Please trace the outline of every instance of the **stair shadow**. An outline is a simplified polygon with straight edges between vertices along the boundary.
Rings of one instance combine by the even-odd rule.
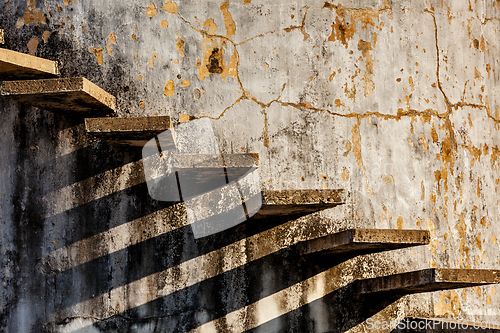
[[[190,224],[133,245],[60,272],[55,272],[54,280],[60,290],[75,288],[72,281],[84,281],[84,289],[79,289],[78,294],[71,297],[61,296],[57,301],[55,312],[87,300],[150,275],[161,272],[187,261],[220,249],[244,239],[266,231],[289,221],[292,217],[278,219],[266,220],[249,220],[234,227],[204,238],[194,239]],[[274,267],[271,265],[281,265],[282,261],[277,258],[295,251],[295,247],[282,250],[263,259],[247,264],[251,267]],[[121,262],[124,268],[120,273],[121,278],[113,278],[95,273],[109,271],[109,266],[117,262]],[[95,224],[88,228],[89,232],[95,233]],[[223,273],[221,279],[227,279],[227,274],[235,273]],[[257,269],[254,273],[259,276]],[[141,217],[146,213],[142,211]],[[145,183],[138,186],[144,187]],[[112,274],[118,275],[116,271]],[[259,262],[266,262],[260,265]],[[78,209],[83,209],[81,205]]]
[[[114,326],[124,330],[133,325],[155,321],[157,330],[173,332],[187,332],[207,323],[223,317],[232,312],[238,310],[308,279],[337,265],[348,259],[338,258],[315,260],[305,260],[298,255],[295,246],[291,246],[239,267],[172,293],[94,324],[95,327],[104,330]],[[331,304],[343,304],[342,308],[329,308],[328,318],[329,327],[338,327],[341,333],[362,322],[398,299],[398,295],[372,295],[365,297],[356,294],[356,283],[352,283],[320,299],[272,320],[248,332],[266,331],[277,332],[275,327],[280,327],[279,332],[290,332],[300,327],[300,332],[314,331],[314,322],[303,319],[310,318],[314,308],[324,303]],[[175,327],[168,326],[170,322],[176,322]]]

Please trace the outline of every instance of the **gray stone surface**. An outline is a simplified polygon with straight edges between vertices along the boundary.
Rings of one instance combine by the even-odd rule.
[[[0,330],[11,332],[47,331],[52,332],[190,332],[293,332],[366,331],[366,317],[342,323],[354,303],[348,287],[353,281],[431,268],[500,269],[499,142],[499,10],[497,1],[436,0],[302,1],[183,1],[12,0],[0,2],[0,23],[6,38],[2,48],[58,62],[62,78],[85,77],[117,98],[117,117],[171,116],[174,125],[185,120],[210,117],[221,154],[258,153],[261,189],[266,190],[345,189],[345,204],[294,219],[261,219],[205,239],[195,240],[183,205],[157,202],[148,195],[140,159],[133,151],[116,149],[87,135],[82,122],[0,96],[0,263]],[[430,245],[360,256],[328,267],[314,265],[296,255],[292,245],[352,228],[429,230]],[[472,322],[493,320],[500,316],[500,294],[496,285],[408,295],[367,316],[385,321],[407,317],[464,319]]]

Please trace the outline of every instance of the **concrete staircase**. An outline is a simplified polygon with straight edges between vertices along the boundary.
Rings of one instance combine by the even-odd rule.
[[[149,139],[173,127],[170,116],[125,118],[113,117],[116,107],[116,98],[84,78],[58,78],[59,70],[56,62],[0,48],[0,91],[2,96],[13,98],[17,101],[69,116],[78,115],[89,118],[84,119],[86,133],[123,149],[140,149]],[[305,258],[315,258],[327,263],[330,259],[336,262],[367,254],[429,244],[429,231],[410,230],[351,229],[296,244],[299,255]],[[377,295],[379,299],[395,296],[399,297],[409,294],[500,283],[500,270],[448,269],[427,269],[423,270],[354,281],[354,289],[360,295]],[[334,207],[345,203],[345,194],[343,189],[323,190],[300,190],[262,191],[262,204],[260,209],[251,219],[249,223],[256,220],[282,218],[296,218]],[[215,166],[221,166],[216,156],[212,165],[205,155],[202,163],[197,163],[197,155],[184,155],[175,158],[174,164],[176,169],[193,172],[193,177],[210,174]],[[250,167],[241,164],[241,156],[251,156],[253,166],[258,166],[258,154],[228,154],[223,157],[224,167]],[[2,29],[0,31],[0,43],[4,42]],[[104,115],[109,117],[95,118]]]

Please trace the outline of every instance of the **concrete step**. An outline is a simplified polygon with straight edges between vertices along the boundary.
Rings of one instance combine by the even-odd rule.
[[[134,147],[142,147],[153,137],[167,130],[172,128],[171,116],[157,116],[155,117],[138,117],[120,118],[116,117],[94,118],[85,118],[85,129],[88,134],[92,135],[101,140],[114,145]]]
[[[329,189],[327,190],[266,190],[262,191],[262,206],[252,219],[256,219],[282,217],[288,217],[292,216],[296,218],[340,205],[345,203],[344,193],[344,189]]]
[[[80,116],[105,115],[112,114],[116,107],[116,98],[105,91],[85,78],[81,77],[77,78],[51,79],[35,80],[13,81],[3,81],[0,89],[1,95],[10,97],[20,102],[32,105],[40,108],[59,113],[63,115],[72,116],[76,115]]]
[[[5,49],[0,49],[0,81],[17,80],[39,79],[52,78],[59,76],[59,71],[57,62]],[[0,33],[2,42],[3,44],[3,33]]]
[[[416,246],[429,244],[430,238],[430,233],[426,230],[406,230],[384,229],[351,229],[322,237],[302,242],[297,244],[299,255],[330,256],[345,260],[360,255],[399,249]]]
[[[354,289],[363,295],[367,295],[379,293],[391,294],[401,296],[418,293],[429,292],[451,289],[463,288],[500,283],[500,270],[463,269],[434,268],[404,273],[356,281]]]

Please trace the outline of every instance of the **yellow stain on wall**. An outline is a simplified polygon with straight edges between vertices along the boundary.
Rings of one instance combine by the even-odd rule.
[[[98,64],[101,65],[103,64],[103,56],[102,52],[104,51],[104,48],[92,47],[90,47],[89,50],[90,53],[94,54],[94,55],[96,58]]]
[[[185,56],[184,51],[184,41],[182,37],[178,36],[176,36],[176,49],[179,53],[181,57],[183,57]]]
[[[236,26],[231,14],[229,11],[229,1],[225,1],[221,4],[220,9],[223,15],[226,31],[226,37],[230,38],[235,35]]]
[[[170,1],[172,0],[168,0],[164,3],[163,7],[163,11],[164,10],[170,13],[171,14],[177,14],[178,12],[178,5],[174,2]]]
[[[451,314],[455,317],[457,317],[461,310],[461,304],[459,295],[456,291],[452,290],[449,292],[442,292],[440,295],[440,299],[438,303],[434,307],[434,311],[436,316],[442,316],[447,314]]]
[[[25,23],[23,18],[18,18],[17,22],[16,23],[16,28],[19,29],[23,27]]]
[[[349,181],[350,177],[350,175],[349,170],[345,167],[344,167],[342,172],[341,175],[342,180],[345,182]]]
[[[362,52],[362,56],[365,61],[365,69],[363,79],[361,80],[365,81],[364,88],[364,97],[370,97],[375,89],[375,84],[372,78],[374,73],[373,72],[373,55],[371,54],[372,48],[372,43],[361,40],[358,43],[358,50]]]
[[[113,51],[113,49],[111,47],[112,44],[117,44],[116,41],[116,36],[114,32],[113,32],[109,35],[108,39],[108,43],[107,41],[106,49],[108,50],[109,55],[112,55]]]
[[[383,182],[387,184],[389,184],[394,183],[394,179],[392,175],[388,174],[390,175],[388,175],[383,178]]]
[[[46,43],[47,43],[51,33],[49,32],[51,31],[45,30],[43,33],[42,38],[45,44]]]
[[[27,45],[29,52],[30,55],[35,55],[39,42],[39,41],[36,37],[32,37],[34,38],[31,38]]]
[[[397,218],[397,222],[396,229],[404,229],[404,221],[402,216],[400,216]]]
[[[31,23],[40,23],[44,26],[47,22],[47,16],[43,11],[42,9],[36,7],[36,0],[27,0],[27,6],[23,17],[25,25],[26,24],[27,25]]]
[[[426,229],[429,230],[431,238],[428,248],[431,250],[432,256],[434,259],[436,256],[436,250],[438,246],[439,241],[437,235],[435,231],[435,225],[433,221],[428,217],[427,216],[426,223]],[[434,264],[435,266],[435,261]]]
[[[174,81],[170,79],[166,84],[164,88],[164,95],[168,97],[173,96],[175,93],[175,85]]]
[[[204,22],[203,27],[209,29],[208,33],[201,43],[201,48],[204,54],[202,59],[197,59],[196,66],[198,69],[198,76],[201,81],[212,74],[220,74],[222,80],[226,80],[227,75],[234,78],[237,76],[237,63],[238,57],[236,51],[231,55],[229,66],[227,66],[224,57],[227,45],[227,41],[215,36],[210,38],[210,36],[215,34],[217,27],[213,19],[211,18]]]
[[[162,20],[160,23],[161,27],[162,28],[164,29],[168,27],[169,24],[168,23],[166,20]]]
[[[183,79],[181,83],[181,87],[186,87],[190,85],[190,81],[185,79]]]
[[[155,52],[150,59],[148,61],[148,65],[150,68],[154,68],[154,59],[158,59],[158,56]]]
[[[151,18],[152,17],[157,14],[158,11],[157,10],[154,4],[155,3],[150,3],[146,9],[145,14],[145,15]]]

